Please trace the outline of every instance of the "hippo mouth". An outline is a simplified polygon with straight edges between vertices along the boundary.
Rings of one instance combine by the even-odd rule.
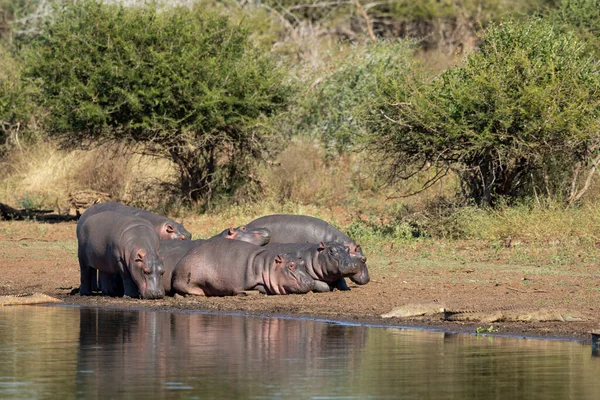
[[[160,299],[164,298],[165,294],[164,289],[161,282],[160,286],[154,285],[150,285],[154,288],[149,289],[148,281],[145,279],[143,279],[139,288],[139,297],[142,299],[149,300]]]
[[[364,285],[368,283],[369,283],[370,279],[366,265],[365,265],[363,269],[355,274],[349,277],[351,281],[359,285]]]

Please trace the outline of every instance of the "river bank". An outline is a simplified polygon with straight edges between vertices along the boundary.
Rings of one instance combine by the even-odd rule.
[[[590,331],[600,328],[600,318],[597,313],[600,302],[599,267],[594,260],[566,263],[558,268],[555,264],[533,263],[528,259],[521,262],[513,257],[490,257],[485,246],[471,241],[433,242],[421,245],[409,244],[405,246],[364,246],[369,262],[371,282],[364,286],[350,285],[351,291],[287,296],[268,296],[253,294],[247,296],[202,298],[196,297],[169,297],[159,300],[143,300],[124,298],[84,297],[69,294],[78,287],[79,279],[74,222],[50,224],[0,221],[0,295],[40,292],[60,299],[68,304],[86,306],[162,310],[187,310],[317,318],[355,323],[436,328],[458,332],[492,331],[496,333],[544,337],[555,337],[590,340]],[[382,318],[381,315],[399,307],[418,304],[444,309],[446,313],[400,318]],[[185,221],[194,234],[205,229],[206,221]],[[550,317],[563,316],[563,321],[536,321]],[[223,224],[236,222],[224,220]]]

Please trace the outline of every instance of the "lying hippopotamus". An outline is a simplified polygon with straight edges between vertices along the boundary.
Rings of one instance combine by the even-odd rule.
[[[322,292],[329,291],[336,287],[340,290],[349,290],[343,278],[355,275],[363,268],[362,262],[351,256],[347,247],[341,243],[333,242],[322,243],[322,242],[318,244],[307,243],[269,244],[264,247],[270,250],[279,253],[286,253],[302,259],[305,261],[307,273],[316,281],[315,291]]]
[[[302,215],[293,215],[281,214],[279,215],[271,215],[258,218],[246,225],[248,229],[264,228],[268,229],[271,235],[270,244],[281,243],[303,243],[338,242],[348,246],[351,256],[357,260],[362,266],[357,273],[348,277],[354,282],[360,285],[367,284],[370,280],[366,259],[362,252],[362,249],[349,237],[325,221],[314,217]]]
[[[80,295],[90,295],[92,291],[92,285],[96,275],[96,269],[100,272],[103,294],[108,295],[123,295],[145,299],[156,299],[164,297],[164,290],[161,279],[164,270],[162,261],[159,256],[158,252],[160,241],[151,223],[142,218],[111,211],[105,211],[88,217],[79,228],[77,232],[78,246],[78,255],[80,266]],[[114,274],[121,277],[121,286],[115,283]]]
[[[170,240],[161,242],[160,252],[163,262],[165,272],[162,279],[164,288],[166,294],[171,294],[172,275],[175,267],[180,260],[193,248],[206,240],[202,239],[196,240]],[[270,239],[269,231],[263,228],[254,230],[248,230],[244,225],[236,228],[229,228],[207,240],[219,237],[251,243],[258,246],[262,246],[268,243]]]
[[[192,237],[191,233],[186,230],[183,225],[163,216],[144,210],[129,206],[116,202],[106,202],[94,205],[84,212],[79,219],[77,226],[78,232],[81,225],[91,216],[100,212],[107,211],[111,211],[118,212],[122,214],[136,216],[144,219],[150,222],[156,231],[161,240],[177,239],[190,240]]]
[[[173,273],[172,287],[176,293],[212,296],[220,296],[235,295],[247,290],[260,290],[268,294],[279,294],[306,293],[314,289],[315,281],[297,264],[302,262],[286,254],[279,254],[264,247],[260,247],[250,243],[218,237],[199,243],[185,255],[177,265]]]

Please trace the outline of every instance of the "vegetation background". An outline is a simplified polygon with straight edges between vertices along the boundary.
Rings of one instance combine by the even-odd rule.
[[[66,211],[74,194],[84,189],[109,194],[113,200],[176,215],[202,214],[217,221],[224,215],[252,216],[272,212],[301,212],[324,217],[363,242],[427,246],[432,241],[472,240],[491,250],[518,245],[548,249],[535,257],[560,257],[563,263],[582,257],[595,260],[600,239],[599,186],[595,177],[600,155],[600,1],[596,0],[453,0],[321,1],[317,0],[181,1],[177,2],[0,0],[0,201],[22,209],[49,208]]]

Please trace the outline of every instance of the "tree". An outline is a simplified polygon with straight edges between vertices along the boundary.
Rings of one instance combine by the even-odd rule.
[[[416,90],[399,89],[384,91],[378,104],[382,117],[370,120],[371,131],[375,133],[371,145],[380,152],[388,164],[389,179],[396,180],[426,169],[435,169],[430,185],[453,169],[459,175],[464,195],[482,204],[493,205],[500,197],[513,198],[536,195],[541,192],[575,201],[583,195],[600,160],[600,64],[587,54],[581,41],[572,33],[563,31],[543,19],[535,19],[527,23],[509,21],[499,25],[494,24],[484,32],[480,49],[466,57],[463,65],[446,70],[430,82],[426,82]],[[387,86],[382,77],[380,87]]]
[[[264,158],[279,134],[269,129],[268,118],[285,108],[292,88],[285,83],[283,74],[267,56],[259,54],[248,39],[248,31],[244,26],[234,25],[225,17],[193,8],[174,7],[157,10],[156,4],[127,8],[122,5],[111,5],[92,0],[64,2],[46,23],[41,33],[24,52],[25,74],[39,85],[42,93],[41,102],[49,108],[51,133],[60,136],[68,146],[113,141],[142,144],[146,152],[171,159],[178,167],[181,194],[190,202],[209,202],[216,193],[227,194],[249,181],[254,162]]]

